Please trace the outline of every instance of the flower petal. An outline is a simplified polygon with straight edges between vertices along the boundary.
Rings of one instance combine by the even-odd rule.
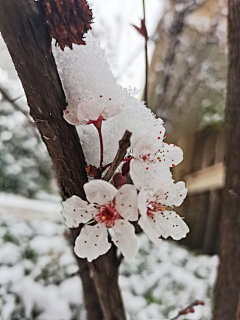
[[[144,187],[142,187],[138,195],[138,208],[140,212],[141,215],[144,219],[147,218],[147,200],[150,200],[151,198],[150,191]]]
[[[115,206],[119,214],[124,218],[131,221],[135,221],[138,219],[137,198],[137,192],[136,188],[132,185],[123,185],[118,191],[116,195],[116,204]]]
[[[64,217],[66,219],[65,223],[69,228],[78,227],[80,223],[85,223],[92,219],[95,215],[97,213],[97,209],[95,208],[91,205],[89,205],[87,201],[83,201],[80,197],[74,195],[70,198],[63,202],[62,201],[63,209],[61,213]]]
[[[176,206],[180,206],[185,198],[187,194],[187,190],[185,187],[185,182],[181,181],[176,183],[170,182],[166,182],[160,185],[160,187],[155,186],[154,195],[158,200],[158,201],[167,206],[171,206],[175,205]]]
[[[80,103],[79,104],[77,107],[77,117],[79,121],[90,120],[97,120],[103,111],[104,107],[104,105],[94,100],[87,100],[89,101],[84,101]]]
[[[160,156],[162,160],[162,162],[169,167],[173,167],[180,163],[183,159],[183,153],[182,149],[172,144],[163,143],[163,144],[160,150]]]
[[[114,225],[112,229],[113,229],[113,234],[112,239],[114,243],[119,249],[122,253],[125,258],[129,259],[133,258],[136,254],[138,249],[138,244],[133,225],[131,224],[127,221],[123,219],[118,219],[120,220],[116,220]]]
[[[63,116],[64,118],[69,124],[77,126],[80,125],[82,125],[88,122],[86,121],[79,121],[79,119],[77,117],[76,108],[71,107],[67,106],[67,107],[63,112]]]
[[[138,223],[142,229],[147,235],[150,240],[154,243],[156,244],[160,244],[162,240],[159,238],[162,234],[161,226],[158,224],[154,218],[146,217],[147,218],[141,217],[138,222]]]
[[[77,256],[81,258],[86,258],[90,262],[95,259],[99,256],[104,254],[110,249],[111,245],[108,241],[108,234],[107,229],[104,224],[99,223],[94,226],[85,225],[82,229],[79,236],[77,238],[75,242],[75,245],[74,250]]]
[[[156,222],[161,228],[163,237],[166,238],[170,236],[175,240],[179,240],[185,237],[186,237],[186,235],[189,231],[189,229],[187,225],[183,220],[176,212],[172,211],[162,211],[164,212],[160,212],[153,217]]]
[[[132,159],[131,161],[130,168],[130,174],[134,184],[137,189],[139,189],[143,186],[151,186],[158,185],[165,181],[166,180],[171,180],[172,175],[169,168],[159,162],[151,163],[145,163],[141,161],[136,159]]]
[[[94,180],[84,184],[84,188],[86,195],[87,198],[90,203],[96,203],[100,205],[103,205],[108,203],[113,200],[116,195],[117,191],[117,189],[111,184],[105,181],[101,180]]]
[[[149,154],[154,154],[156,151],[157,147],[156,147],[154,142],[158,142],[157,139],[158,138],[153,137],[152,140],[149,136],[146,136],[139,138],[137,141],[133,146],[133,157],[137,159],[141,156]]]
[[[159,120],[157,124],[153,126],[151,131],[147,136],[145,135],[141,136],[132,147],[133,147],[133,155],[136,159],[137,158],[141,155],[149,153],[153,155],[159,149],[163,142],[163,138],[165,133],[165,129],[162,124],[162,120]]]

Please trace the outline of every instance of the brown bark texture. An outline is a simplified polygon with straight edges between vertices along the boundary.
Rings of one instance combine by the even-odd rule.
[[[226,116],[227,124],[227,150],[226,159],[227,177],[226,186],[223,195],[223,203],[221,221],[221,240],[220,263],[215,295],[214,320],[233,320],[240,319],[238,309],[240,293],[240,164],[240,72],[240,0],[229,0],[228,34],[229,61],[227,95]]]
[[[5,41],[25,91],[30,109],[30,113],[34,120],[51,157],[63,199],[70,198],[73,194],[85,199],[83,186],[87,181],[84,156],[76,129],[63,119],[63,110],[66,106],[66,100],[51,50],[51,41],[45,20],[44,13],[40,2],[32,0],[0,0],[0,30]],[[104,315],[105,320],[125,320],[123,304],[117,281],[118,265],[115,247],[105,256],[101,257],[91,264],[84,259],[77,259],[82,279],[85,296],[85,303],[87,308],[88,320],[102,320]],[[80,229],[71,230],[72,241],[74,241]],[[111,294],[108,300],[106,294]],[[96,294],[96,288],[99,295]],[[100,296],[101,307],[99,303]]]
[[[87,259],[82,259],[77,257],[73,252],[76,258],[77,263],[79,268],[79,273],[82,280],[83,291],[84,295],[85,305],[87,312],[87,320],[100,320],[104,319],[102,308],[100,304],[98,296],[94,282],[91,276],[90,263],[88,263]],[[79,234],[80,228],[70,229],[70,243],[71,241],[73,248],[75,243],[76,238]]]

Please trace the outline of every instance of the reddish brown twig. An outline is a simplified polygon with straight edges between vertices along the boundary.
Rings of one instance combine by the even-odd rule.
[[[145,41],[145,86],[144,99],[146,102],[146,106],[148,106],[148,100],[147,102],[148,96],[148,71],[149,67],[148,62],[148,35],[146,27],[146,19],[145,4],[145,0],[143,0],[143,8],[144,24],[146,32]]]
[[[121,162],[123,160],[126,153],[127,148],[130,146],[130,140],[132,133],[126,130],[122,138],[119,142],[119,148],[115,157],[108,171],[104,177],[103,180],[108,181],[111,179],[114,173]]]
[[[147,101],[148,87],[148,67],[149,69],[148,62],[148,39],[149,39],[147,30],[146,25],[146,15],[145,4],[145,0],[143,0],[143,19],[141,19],[141,26],[140,28],[135,25],[133,25],[133,26],[139,34],[143,36],[145,40],[145,85],[144,96],[144,100],[146,103],[146,105],[148,105]]]
[[[195,309],[194,311],[194,306],[202,305],[203,306],[205,304],[204,301],[200,300],[195,300],[194,302],[185,308],[179,311],[179,313],[173,318],[169,320],[174,320],[178,319],[181,315],[185,315],[190,313],[194,313]]]

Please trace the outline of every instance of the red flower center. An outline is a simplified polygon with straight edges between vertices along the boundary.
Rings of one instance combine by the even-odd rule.
[[[111,228],[114,226],[114,222],[122,217],[120,215],[115,208],[110,205],[112,204],[108,204],[100,207],[99,212],[96,216],[95,218],[97,222],[105,224],[107,228]]]
[[[101,129],[102,121],[105,120],[101,115],[100,115],[98,119],[96,120],[90,120],[86,123],[89,124],[93,124],[97,129]]]
[[[148,162],[146,161],[151,162],[150,155],[150,153],[147,154],[141,155],[140,154],[139,158],[142,159],[143,162]]]
[[[165,208],[165,206],[160,203],[159,203],[156,201],[152,201],[148,203],[147,210],[147,216],[151,217],[152,219],[156,213],[161,212],[161,214],[164,214]]]

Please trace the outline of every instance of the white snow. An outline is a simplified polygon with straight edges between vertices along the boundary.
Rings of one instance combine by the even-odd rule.
[[[8,242],[0,248],[0,263],[8,264],[12,265],[14,264],[20,259],[21,255],[21,248],[13,243]]]
[[[58,319],[62,319],[71,320],[71,312],[70,307],[68,303],[61,295],[57,287],[53,285],[46,287],[36,282],[30,277],[26,277],[21,281],[17,282],[13,285],[12,290],[14,293],[18,293],[23,301],[25,307],[25,311],[26,317],[30,317],[32,309],[35,307],[37,310],[42,311],[40,319],[49,320]]]
[[[69,112],[75,115],[79,102],[93,99],[97,101],[103,99],[116,105],[122,110],[119,114],[104,121],[103,120],[102,132],[104,147],[104,165],[112,161],[116,154],[119,145],[118,143],[126,130],[128,130],[133,133],[132,140],[133,145],[145,132],[146,136],[160,121],[161,124],[161,119],[156,119],[152,112],[134,97],[134,92],[128,90],[118,85],[108,65],[104,51],[100,48],[98,43],[93,37],[91,32],[86,37],[87,46],[73,46],[73,50],[66,48],[63,53],[59,48],[53,48],[53,50],[57,64],[59,73],[65,90],[69,105]],[[87,163],[95,166],[99,165],[100,151],[98,133],[96,129],[93,125],[78,126],[78,130]]]
[[[14,283],[15,282],[22,279],[24,276],[24,266],[19,264],[11,267],[10,267],[3,265],[0,269],[0,283],[1,285],[6,284],[10,282]],[[3,263],[2,259],[1,258],[0,262]],[[3,247],[7,247],[7,243],[6,245]]]

